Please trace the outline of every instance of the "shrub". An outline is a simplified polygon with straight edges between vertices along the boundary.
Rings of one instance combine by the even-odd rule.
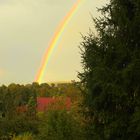
[[[23,135],[15,136],[11,139],[13,140],[34,140],[33,135],[30,133],[24,133]]]

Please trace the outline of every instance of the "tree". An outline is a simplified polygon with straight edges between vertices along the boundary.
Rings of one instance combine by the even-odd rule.
[[[85,118],[88,124],[87,129],[88,139],[92,139],[94,138],[98,140],[107,139],[107,140],[116,139],[140,139],[140,73],[140,11],[140,0],[110,0],[110,3],[99,10],[101,12],[102,16],[97,19],[93,19],[97,30],[97,35],[95,36],[91,31],[88,36],[83,36],[83,41],[81,44],[82,57],[82,61],[84,72],[79,74],[83,87],[85,87],[84,100],[83,104],[85,108],[84,111]]]
[[[48,140],[82,140],[82,129],[79,123],[73,116],[72,112],[65,109],[65,108],[66,107],[62,108],[64,105],[63,101],[59,101],[59,102],[51,104],[49,107],[49,108],[46,113],[40,114],[40,123],[38,139],[41,140],[47,139]]]
[[[27,112],[28,116],[33,117],[33,119],[36,115],[36,109],[37,103],[36,102],[36,98],[32,97],[30,97],[30,98],[27,105]]]

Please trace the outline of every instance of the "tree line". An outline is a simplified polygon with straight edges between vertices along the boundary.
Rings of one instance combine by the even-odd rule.
[[[66,139],[66,135],[68,136],[69,134],[69,139],[74,139],[72,138],[76,137],[76,133],[78,134],[80,124],[79,123],[76,119],[77,118],[76,114],[78,113],[72,113],[79,107],[76,107],[81,97],[81,94],[80,83],[76,82],[71,82],[73,83],[67,83],[49,84],[45,83],[41,84],[35,83],[24,85],[14,84],[14,83],[9,85],[9,86],[2,85],[0,88],[0,140],[7,140],[16,139],[16,137],[19,137],[19,139],[23,137],[29,137],[30,140],[33,136],[34,138],[43,140],[47,138],[50,139]],[[74,105],[73,106],[74,109],[68,112],[65,108],[61,110],[55,110],[49,109],[49,111],[41,112],[37,112],[36,108],[37,106],[37,97],[43,97],[62,98],[69,97]],[[27,107],[27,110],[23,111],[25,106]],[[54,106],[57,106],[57,102],[56,105]]]

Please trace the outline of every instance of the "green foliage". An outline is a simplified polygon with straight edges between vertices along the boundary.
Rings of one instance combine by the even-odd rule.
[[[30,98],[27,105],[27,114],[31,117],[35,117],[36,115],[36,108],[37,106],[36,99],[37,98],[31,97]]]
[[[38,132],[38,128],[39,122],[37,120],[28,118],[26,116],[18,115],[17,117],[16,115],[14,119],[4,118],[0,119],[0,138],[5,136],[14,135],[14,134],[17,135],[27,132],[29,132],[33,134],[37,134]]]
[[[57,85],[58,89],[61,94],[59,94],[59,95],[67,97],[70,97],[72,102],[78,101],[81,96],[81,92],[80,87],[81,86],[80,83],[74,81],[71,83],[61,83]]]
[[[24,133],[24,134],[17,136],[15,136],[11,139],[14,140],[34,140],[33,135],[30,133]]]
[[[85,107],[84,112],[87,123],[87,131],[88,139],[98,139],[100,140],[105,139],[109,140],[114,139],[114,140],[118,139],[122,140],[127,139],[140,139],[140,130],[139,132],[140,125],[139,121],[140,103],[140,38],[139,40],[140,32],[140,0],[110,0],[110,4],[107,5],[99,10],[103,16],[94,20],[97,31],[97,37],[91,31],[88,36],[83,36],[83,41],[81,44],[82,57],[82,61],[84,72],[79,75],[84,88],[85,86],[84,101],[83,106]]]
[[[50,140],[74,140],[74,139],[78,140],[78,139],[82,140],[81,129],[81,128],[77,121],[72,117],[71,113],[66,111],[67,110],[50,110],[46,113],[48,114],[44,114],[41,120],[42,120],[42,122],[40,126],[38,139],[43,140],[45,139]]]
[[[45,133],[45,130],[48,130],[50,131],[55,129],[55,127],[51,125],[52,121],[56,126],[57,132],[55,133],[58,137],[59,133],[60,135],[59,139],[63,138],[66,134],[67,132],[70,137],[71,138],[76,137],[76,132],[80,134],[79,130],[83,131],[76,127],[79,125],[80,127],[79,121],[76,120],[78,115],[74,118],[72,115],[68,114],[67,113],[64,103],[56,104],[52,104],[54,105],[50,107],[54,107],[52,113],[51,111],[45,115],[44,115],[43,111],[41,115],[41,112],[36,112],[37,102],[37,97],[53,97],[54,99],[54,95],[57,99],[61,99],[67,97],[68,97],[72,98],[72,102],[77,101],[80,99],[80,92],[76,84],[72,83],[56,84],[49,85],[45,83],[39,85],[38,83],[34,83],[32,84],[23,85],[15,84],[11,84],[8,86],[4,86],[4,85],[0,87],[0,140],[6,140],[10,139],[14,136],[12,135],[18,136],[14,138],[17,139],[22,139],[27,136],[23,136],[24,133],[28,132],[34,135],[35,136],[40,135],[42,139]],[[53,115],[57,116],[58,117],[54,119],[54,123],[51,119],[54,118]],[[46,122],[50,122],[46,129]],[[44,130],[44,131],[38,131],[42,129]],[[66,121],[66,127],[64,124]],[[51,137],[55,137],[57,136],[53,136]],[[39,136],[38,139],[40,139]],[[75,107],[76,109],[76,104]]]

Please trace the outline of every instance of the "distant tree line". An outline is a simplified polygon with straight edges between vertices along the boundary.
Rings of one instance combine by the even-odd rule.
[[[19,136],[19,139],[22,135],[25,137],[29,137],[33,136],[39,139],[43,140],[47,137],[49,139],[59,138],[60,139],[66,139],[65,136],[68,135],[70,140],[73,136],[77,134],[71,134],[72,132],[74,133],[78,133],[75,131],[79,130],[77,127],[78,123],[79,123],[76,119],[76,114],[74,118],[73,116],[74,112],[70,111],[69,110],[69,114],[66,109],[60,110],[58,111],[56,110],[44,112],[38,112],[36,111],[37,101],[37,97],[65,97],[70,97],[72,102],[73,103],[77,105],[77,103],[81,97],[80,83],[75,82],[71,83],[51,84],[44,83],[42,84],[35,83],[24,85],[14,84],[14,83],[9,85],[9,86],[2,85],[0,88],[0,140],[7,140],[12,139],[12,137],[16,139],[16,136]],[[76,109],[76,106],[72,107]],[[65,124],[66,128],[63,128]]]

